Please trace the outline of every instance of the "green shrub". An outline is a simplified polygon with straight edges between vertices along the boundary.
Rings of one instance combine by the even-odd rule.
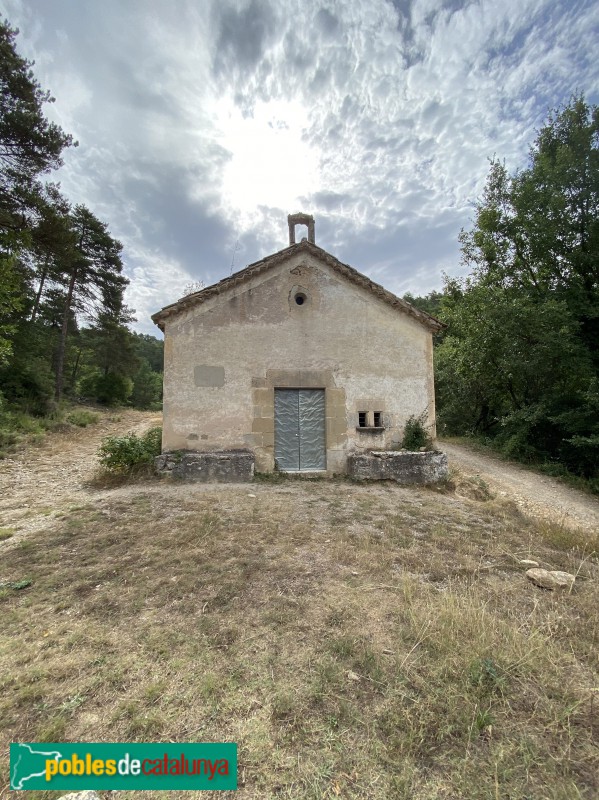
[[[143,436],[139,436],[134,433],[119,437],[108,437],[104,439],[99,450],[100,464],[105,471],[114,474],[125,475],[152,469],[154,458],[160,454],[161,450],[162,429],[158,427],[150,430]]]
[[[110,372],[108,375],[102,376],[96,381],[96,394],[98,402],[108,405],[122,405],[126,403],[132,393],[133,387],[133,381],[128,377]]]
[[[148,361],[144,359],[138,371],[133,377],[133,390],[130,397],[130,401],[133,406],[138,408],[151,409],[160,408],[161,404],[163,379],[162,374],[152,371]]]
[[[80,427],[86,427],[89,425],[96,424],[99,420],[99,415],[90,411],[82,410],[77,410],[68,414],[67,418],[67,422]]]
[[[426,418],[428,417],[424,411],[420,416],[416,417],[412,414],[406,423],[401,447],[410,451],[418,451],[421,447],[429,448],[432,444],[430,436],[425,427]]]
[[[10,406],[30,415],[42,417],[48,413],[52,405],[54,392],[54,377],[50,366],[44,358],[32,357],[24,361],[15,361],[0,370],[0,382],[5,400]]]
[[[125,405],[127,402],[133,390],[133,383],[131,379],[122,375],[110,372],[106,374],[96,371],[87,375],[79,382],[78,391],[81,397],[106,405]]]
[[[4,458],[14,452],[22,441],[40,436],[44,431],[43,419],[31,415],[8,404],[0,392],[0,458]]]

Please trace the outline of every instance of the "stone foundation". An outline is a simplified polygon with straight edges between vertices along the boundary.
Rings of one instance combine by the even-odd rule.
[[[163,453],[155,459],[155,469],[161,474],[192,481],[208,483],[244,483],[253,480],[255,459],[254,453],[248,450],[225,450],[223,451],[199,452],[194,451],[172,452]]]
[[[448,464],[446,454],[439,451],[421,452],[373,451],[367,453],[350,455],[348,459],[348,474],[356,480],[392,480],[403,485],[416,484],[426,484],[438,482],[448,477]]]

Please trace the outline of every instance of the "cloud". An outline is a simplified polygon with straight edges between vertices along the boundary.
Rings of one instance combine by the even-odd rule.
[[[481,191],[491,155],[505,158],[510,171],[525,164],[529,147],[548,110],[582,89],[592,103],[599,99],[599,63],[594,55],[599,6],[591,0],[507,0],[503,3],[420,0],[219,0],[203,4],[180,0],[167,9],[160,0],[87,2],[6,0],[6,15],[22,29],[18,48],[36,62],[36,77],[58,97],[47,113],[80,140],[81,146],[68,154],[60,176],[65,192],[76,202],[86,203],[124,243],[130,305],[138,306],[139,327],[148,326],[148,314],[165,304],[190,279],[215,280],[287,244],[286,213],[303,210],[316,216],[317,243],[396,291],[426,292],[441,285],[441,270],[460,271],[457,232],[470,221],[472,202]]]
[[[267,49],[272,40],[277,27],[277,22],[274,10],[266,0],[252,0],[247,6],[242,5],[216,4],[212,6],[212,19],[216,42],[215,54],[213,66],[214,72],[219,76],[223,75],[230,81],[232,71],[241,76],[249,70],[255,69],[264,58]]]

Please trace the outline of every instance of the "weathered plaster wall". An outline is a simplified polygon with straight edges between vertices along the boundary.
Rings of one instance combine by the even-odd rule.
[[[164,417],[163,450],[201,450],[252,447],[256,452],[256,470],[271,470],[274,465],[274,387],[326,388],[327,471],[345,471],[347,452],[386,448],[399,440],[407,417],[427,411],[434,425],[434,405],[431,334],[413,318],[394,309],[364,289],[348,282],[312,255],[300,252],[279,266],[166,321],[165,328]],[[382,412],[385,430],[377,433],[358,432],[358,411]],[[296,305],[295,294],[303,293],[306,302]]]

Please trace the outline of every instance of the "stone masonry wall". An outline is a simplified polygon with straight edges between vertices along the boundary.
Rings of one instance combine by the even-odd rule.
[[[446,454],[438,451],[426,452],[395,452],[391,451],[375,452],[351,455],[348,460],[348,469],[349,475],[357,480],[392,480],[400,484],[428,484],[438,482],[448,477],[448,464]]]
[[[271,471],[274,467],[274,388],[325,388],[327,473],[345,472],[349,453],[385,449],[398,445],[408,416],[427,412],[434,436],[434,401],[431,333],[411,317],[395,309],[360,286],[351,284],[312,254],[299,251],[282,264],[194,307],[165,322],[164,424],[163,451],[213,451],[249,449],[255,453],[257,471]],[[359,430],[358,413],[368,412],[368,428]],[[381,412],[381,425],[374,427],[373,412]]]
[[[189,451],[181,453],[165,453],[155,458],[155,467],[160,474],[193,481],[208,483],[241,483],[253,480],[255,457],[251,451],[198,452]]]

